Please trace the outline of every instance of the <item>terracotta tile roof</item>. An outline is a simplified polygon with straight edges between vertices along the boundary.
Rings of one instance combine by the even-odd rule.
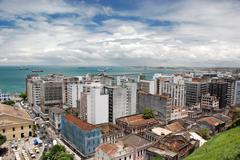
[[[134,126],[138,126],[150,124],[154,123],[157,124],[158,122],[156,119],[152,118],[148,119],[144,119],[143,116],[143,114],[136,114],[138,115],[133,115],[120,118],[117,120],[127,123],[129,125]]]
[[[177,121],[175,122],[174,122],[170,124],[166,125],[166,128],[171,131],[173,132],[177,132],[182,130],[185,128]]]
[[[213,126],[217,126],[224,123],[224,122],[214,117],[203,117],[205,118],[201,118],[200,120],[197,121],[202,122],[203,122],[203,121],[208,123],[209,124]]]
[[[117,152],[118,148],[119,147],[115,144],[111,144],[107,143],[106,144],[102,144],[101,147],[100,145],[98,149],[100,149],[108,155],[110,156],[115,154]]]
[[[27,119],[32,120],[32,119],[28,113],[22,109],[20,109],[20,108],[7,105],[1,104],[0,102],[0,115],[3,114],[11,115],[12,116],[23,119]]]
[[[83,130],[88,131],[89,131],[96,128],[96,126],[94,125],[81,120],[78,118],[70,114],[69,114],[65,116],[65,119],[70,122],[74,124]]]
[[[120,127],[117,127],[119,126],[112,124],[114,123],[103,123],[101,124],[97,124],[96,127],[99,128],[100,128],[100,129],[102,133],[102,134],[106,134],[111,133],[116,131],[118,131],[116,132],[121,131]]]

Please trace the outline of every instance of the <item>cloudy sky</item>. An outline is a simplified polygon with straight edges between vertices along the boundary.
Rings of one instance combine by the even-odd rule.
[[[102,65],[138,65],[161,66],[240,66],[240,0],[84,0],[0,0],[0,65],[70,65],[87,66]]]

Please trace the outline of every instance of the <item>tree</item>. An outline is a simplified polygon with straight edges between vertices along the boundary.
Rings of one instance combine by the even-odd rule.
[[[3,136],[1,133],[0,135],[0,146],[6,142],[6,136]]]
[[[2,102],[2,104],[11,105],[12,107],[15,103],[15,102],[11,100],[7,100],[7,101]]]
[[[60,145],[56,145],[52,147],[48,152],[44,152],[41,158],[43,160],[72,160],[74,159],[73,155],[72,155],[68,153],[66,153],[66,150],[64,146]]]
[[[152,109],[148,108],[145,108],[143,112],[143,118],[146,119],[154,118],[154,114]]]
[[[19,95],[20,99],[21,97],[25,102],[27,98],[27,94],[23,92]]]
[[[199,133],[201,137],[205,138],[203,139],[208,139],[209,137],[209,130],[206,128],[202,128],[204,129],[201,129]]]

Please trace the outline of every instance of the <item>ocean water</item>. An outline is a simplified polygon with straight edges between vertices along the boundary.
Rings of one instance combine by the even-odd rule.
[[[111,75],[112,74],[133,74],[137,75],[143,73],[144,73],[149,80],[152,77],[154,73],[173,73],[177,71],[175,70],[171,70],[159,69],[144,67],[80,67],[52,66],[27,66],[28,70],[21,70],[20,71],[19,66],[1,66],[0,69],[0,88],[3,92],[14,93],[19,93],[25,91],[26,87],[26,76],[30,74],[36,74],[31,71],[34,70],[42,70],[45,72],[41,72],[37,73],[37,74],[42,75],[52,74],[55,73],[59,73],[63,74],[67,76],[76,76],[90,74],[94,74],[101,73],[101,70],[106,69],[106,73]]]

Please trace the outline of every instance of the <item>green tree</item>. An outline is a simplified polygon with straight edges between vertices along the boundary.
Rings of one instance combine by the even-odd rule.
[[[15,102],[11,100],[7,100],[7,101],[2,102],[2,104],[11,105],[12,107],[15,103]]]
[[[1,133],[0,135],[0,146],[6,142],[6,136],[3,136]]]
[[[48,152],[44,152],[41,158],[41,160],[72,160],[74,159],[73,155],[70,154],[66,152],[66,150],[64,146],[60,145],[56,145],[52,147]]]
[[[206,128],[204,128],[199,131],[200,136],[204,138],[204,139],[208,139],[209,137],[209,130]]]
[[[148,108],[145,108],[143,112],[143,116],[145,120],[146,119],[154,118],[154,114],[152,109]]]
[[[25,102],[27,98],[27,94],[23,92],[19,95],[20,99],[21,97]]]

